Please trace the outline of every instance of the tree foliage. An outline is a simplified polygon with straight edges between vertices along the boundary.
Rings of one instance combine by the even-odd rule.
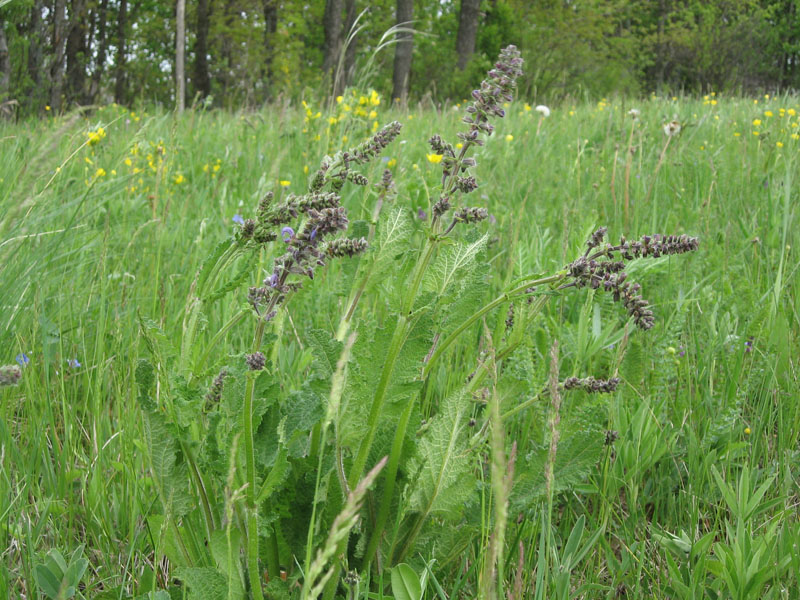
[[[455,0],[413,0],[413,26],[416,32],[407,84],[409,99],[460,100],[470,92],[470,83],[488,68],[501,47],[515,42],[531,67],[519,87],[528,100],[544,101],[579,95],[598,97],[616,92],[637,94],[652,91],[752,91],[797,88],[800,78],[797,66],[800,45],[797,2],[781,0],[483,0],[475,12],[475,3]],[[344,44],[350,25],[359,28],[345,61],[347,85],[368,78],[371,85],[387,96],[397,87],[397,68],[408,68],[394,60],[396,44],[382,44],[384,33],[399,21],[397,1],[204,0],[186,3],[186,103],[199,98],[219,107],[255,106],[279,99],[341,92],[341,85],[332,91],[331,71],[339,61],[332,53],[346,51]],[[61,111],[80,105],[109,103],[173,105],[175,101],[176,3],[153,0],[16,0],[0,7],[0,26],[8,51],[0,62],[0,101],[17,100],[23,115],[43,111],[48,104]],[[474,47],[469,27],[476,26]]]

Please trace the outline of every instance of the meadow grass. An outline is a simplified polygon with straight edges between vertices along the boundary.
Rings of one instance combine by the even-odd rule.
[[[798,295],[798,97],[785,96],[766,99],[663,97],[562,105],[548,119],[516,101],[477,157],[480,186],[470,199],[493,216],[476,227],[489,234],[490,300],[525,273],[552,273],[573,260],[594,228],[607,224],[611,240],[649,233],[686,233],[700,237],[700,250],[692,255],[634,264],[631,269],[655,308],[656,325],[649,333],[626,330],[622,311],[607,299],[572,293],[546,305],[540,327],[530,332],[545,351],[534,369],[547,382],[549,340],[558,337],[562,374],[582,376],[616,368],[624,383],[606,402],[560,406],[563,421],[578,430],[583,419],[596,419],[615,438],[590,474],[563,482],[552,501],[507,516],[504,591],[540,597],[691,597],[703,588],[694,579],[717,581],[723,597],[747,598],[754,589],[731,579],[755,564],[774,579],[763,597],[798,598],[800,437],[797,366],[800,299]],[[266,191],[303,193],[322,155],[365,138],[374,120],[403,122],[402,136],[366,174],[374,182],[388,165],[399,190],[394,202],[414,216],[417,238],[423,235],[422,211],[430,217],[440,170],[428,160],[426,140],[436,132],[451,140],[460,128],[461,108],[390,110],[381,105],[374,117],[349,117],[333,124],[313,107],[275,107],[256,112],[133,113],[115,106],[0,127],[0,332],[0,364],[11,364],[21,352],[29,357],[20,386],[0,388],[0,597],[39,597],[35,570],[52,548],[68,556],[81,546],[89,564],[80,588],[87,598],[109,589],[119,598],[168,585],[171,576],[147,518],[157,510],[133,376],[140,358],[146,355],[138,318],[153,319],[175,344],[180,338],[184,304],[203,258],[234,229],[233,215],[249,215]],[[287,386],[300,385],[309,357],[304,333],[316,328],[335,332],[345,307],[340,265],[335,264],[303,289],[276,321],[282,340],[272,356]],[[486,559],[494,515],[487,488],[480,537],[432,565],[426,597],[470,597]],[[480,326],[460,338],[430,377],[434,389],[447,389],[483,350]],[[523,457],[542,442],[549,401],[537,410],[523,410],[506,423],[505,438]],[[375,195],[358,190],[342,195],[351,220],[370,220]],[[575,527],[602,533],[579,559],[563,552]],[[226,332],[219,354],[236,353],[249,346],[252,331],[243,323]],[[211,333],[240,309],[243,297],[221,303],[207,324]],[[358,310],[379,316],[386,312],[378,296],[370,296]],[[486,316],[488,329],[502,328],[507,306]],[[662,126],[676,117],[683,128],[668,144]],[[691,547],[708,535],[714,549],[695,555]],[[501,408],[508,410],[524,398],[503,398]]]

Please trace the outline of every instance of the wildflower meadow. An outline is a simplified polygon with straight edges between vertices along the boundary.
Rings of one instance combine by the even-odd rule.
[[[800,402],[798,398],[800,99],[794,95],[610,96],[596,102],[569,97],[550,107],[518,97],[516,81],[529,66],[511,46],[461,101],[396,104],[368,86],[346,88],[326,102],[312,96],[234,112],[198,103],[181,113],[111,104],[0,123],[0,516],[0,597],[178,600],[308,599],[800,598]]]

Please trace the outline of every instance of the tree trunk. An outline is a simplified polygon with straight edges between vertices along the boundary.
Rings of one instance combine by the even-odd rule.
[[[354,37],[350,42],[345,51],[344,70],[341,82],[341,89],[336,95],[342,93],[345,88],[353,83],[355,72],[355,65],[356,51],[358,38]],[[345,7],[345,20],[343,28],[343,37],[345,40],[353,28],[357,14],[356,0],[346,0]]]
[[[278,15],[278,9],[275,0],[263,0],[263,11],[265,22],[264,45],[265,53],[263,77],[265,81],[264,87],[266,88],[265,99],[270,97],[272,73],[272,66],[275,50],[275,36],[277,31]]]
[[[54,111],[59,111],[62,106],[62,100],[65,66],[66,30],[66,0],[54,0],[53,13],[53,51],[54,57],[50,71],[51,93],[50,104]]]
[[[127,6],[127,0],[120,0],[119,7],[117,30],[117,50],[115,62],[115,85],[114,98],[117,103],[122,104],[126,104],[126,53],[127,31],[127,21],[128,17]]]
[[[457,69],[462,70],[465,68],[475,51],[479,18],[480,0],[461,0],[461,4],[457,37],[456,43],[457,61]]]
[[[176,109],[178,113],[182,113],[185,107],[185,74],[184,70],[185,60],[185,0],[177,0],[176,19],[176,55],[175,64],[176,86]]]
[[[195,56],[194,69],[194,80],[195,88],[202,98],[205,98],[211,94],[208,61],[208,39],[210,16],[211,13],[209,4],[209,0],[198,0],[197,5],[196,34],[196,39],[194,47]]]
[[[40,90],[41,82],[42,52],[42,42],[43,38],[42,25],[42,18],[43,0],[37,0],[31,9],[29,21],[29,47],[27,68],[31,83],[29,95],[40,107],[40,103],[44,98]]]
[[[397,42],[395,46],[395,52],[393,76],[393,85],[392,100],[405,104],[407,100],[412,59],[413,45],[413,35],[409,32],[402,32],[397,34]],[[397,0],[396,7],[396,20],[398,25],[410,26],[413,19],[413,0]]]
[[[10,72],[11,71],[8,46],[5,31],[5,20],[0,16],[0,102],[4,99],[9,90]]]
[[[77,101],[82,103],[85,99],[85,88],[86,72],[85,65],[87,54],[86,38],[88,19],[88,8],[86,0],[71,0],[70,6],[66,44],[66,71],[68,92],[67,96],[70,101]]]
[[[324,49],[322,70],[326,78],[335,77],[341,47],[342,35],[341,36],[343,0],[327,0],[325,6],[323,19],[324,33]]]
[[[108,39],[106,22],[107,16],[108,0],[102,0],[98,10],[98,45],[96,65],[92,77],[91,85],[89,93],[90,102],[95,103],[99,93],[101,80],[105,66],[107,54]]]
[[[234,0],[226,0],[223,8],[224,26],[222,33],[220,34],[221,40],[221,58],[220,62],[221,70],[221,87],[222,85],[221,101],[227,105],[230,97],[230,89],[234,81],[233,68],[234,70],[233,57],[233,41],[230,33],[233,28],[235,7]]]

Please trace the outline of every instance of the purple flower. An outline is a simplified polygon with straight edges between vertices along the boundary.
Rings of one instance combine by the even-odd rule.
[[[745,340],[745,353],[747,353],[752,352],[753,348],[753,339],[754,339],[751,335],[746,342]]]
[[[421,208],[419,208],[417,213],[417,217],[421,220],[426,220],[427,218],[427,213]]]
[[[76,369],[81,367],[82,366],[80,362],[79,362],[77,358],[72,358],[67,361],[68,362],[68,366],[72,369]]]
[[[266,285],[273,288],[277,286],[278,282],[278,277],[277,273],[274,273],[266,279],[265,282]]]
[[[282,228],[281,232],[283,239],[283,241],[287,243],[293,238],[295,234],[294,230],[291,227],[287,226]]]
[[[313,228],[310,234],[310,239],[311,241],[315,240],[317,233],[317,227]]]
[[[26,367],[29,364],[30,360],[28,356],[23,352],[23,353],[18,354],[15,358],[16,362],[22,367]]]
[[[240,225],[244,225],[244,218],[239,214],[235,214],[232,219],[232,221],[236,224]]]

